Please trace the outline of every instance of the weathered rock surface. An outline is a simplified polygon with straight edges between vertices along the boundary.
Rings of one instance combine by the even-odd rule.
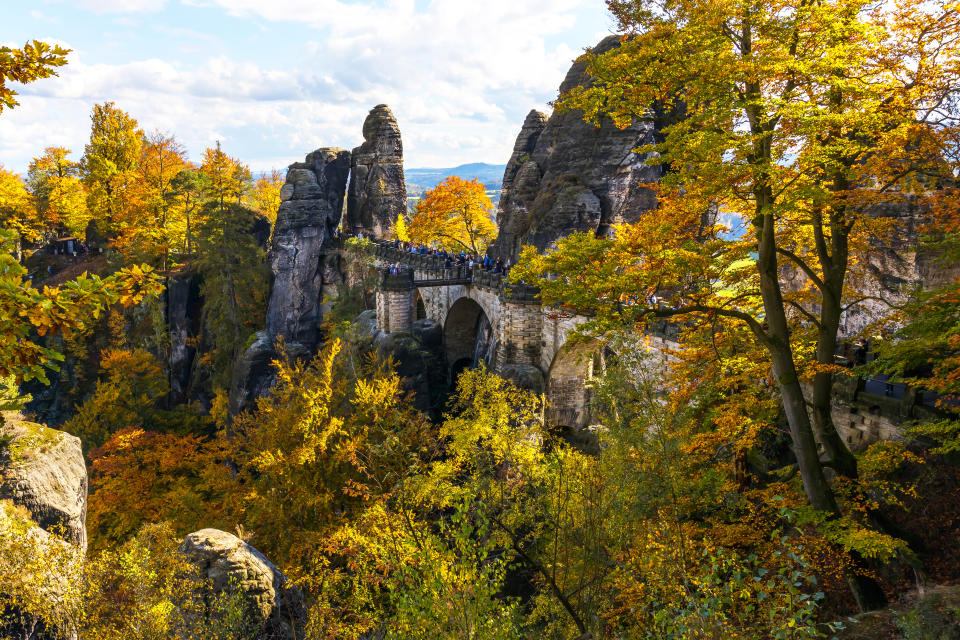
[[[388,238],[398,216],[406,211],[406,189],[403,167],[403,150],[400,131],[395,118],[387,105],[380,104],[370,111],[363,125],[364,143],[353,150],[347,210],[346,227],[351,233],[364,232],[378,238]]]
[[[235,415],[272,386],[273,378],[269,363],[274,356],[274,345],[279,337],[283,339],[290,354],[310,356],[318,347],[319,329],[324,314],[323,297],[332,293],[341,276],[336,252],[331,250],[329,241],[340,222],[350,166],[350,152],[337,148],[320,148],[306,156],[305,161],[290,165],[281,194],[282,201],[278,211],[269,258],[273,277],[266,317],[266,330],[258,333],[255,342],[241,357],[235,368],[231,385],[230,406],[231,415]]]
[[[15,421],[0,428],[0,435],[6,442],[0,442],[0,500],[9,500],[27,510],[36,524],[85,550],[88,543],[85,527],[87,506],[88,479],[80,440],[72,435],[33,423]]]
[[[543,373],[537,366],[529,364],[510,364],[503,367],[501,376],[522,388],[530,390],[536,393],[543,393],[545,389],[545,382]]]
[[[645,165],[646,157],[631,150],[655,141],[656,129],[651,122],[636,122],[625,129],[619,129],[606,119],[599,128],[583,120],[580,111],[572,110],[565,113],[555,113],[548,117],[534,110],[526,118],[505,171],[498,213],[499,236],[489,250],[490,255],[512,262],[524,243],[543,249],[558,239],[576,231],[603,234],[615,223],[636,221],[643,212],[656,207],[654,193],[638,184],[656,182],[662,175],[661,167]],[[591,81],[586,72],[584,62],[575,62],[559,89],[562,93],[576,86],[589,86]],[[609,36],[599,43],[592,51],[602,53],[619,46],[619,37]]]
[[[179,551],[208,578],[212,581],[215,592],[242,593],[250,620],[259,629],[254,636],[255,640],[303,638],[306,613],[302,593],[258,550],[234,535],[215,529],[204,529],[185,536]]]
[[[410,333],[398,331],[389,334],[379,333],[373,342],[381,359],[391,357],[396,364],[396,372],[402,379],[402,388],[415,394],[414,405],[422,411],[429,411],[441,408],[448,388],[445,359],[441,343],[442,339],[438,324],[429,320],[422,320],[416,322]],[[439,333],[440,340],[435,339]]]
[[[324,281],[325,245],[339,224],[350,164],[350,152],[335,148],[321,148],[308,155],[303,163],[294,163],[289,167],[285,184],[281,193],[283,200],[279,208],[270,255],[273,280],[266,318],[266,331],[272,339],[281,336],[288,342],[299,342],[310,348],[316,346],[318,326],[322,318],[320,307]]]
[[[200,292],[200,277],[193,271],[167,277],[166,308],[170,349],[168,359],[171,389],[167,399],[170,404],[179,404],[189,401],[191,378],[196,349],[190,340],[201,334],[203,303]]]

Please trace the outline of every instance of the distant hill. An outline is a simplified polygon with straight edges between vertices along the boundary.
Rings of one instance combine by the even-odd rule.
[[[416,200],[420,198],[425,191],[432,189],[449,176],[456,176],[463,179],[479,178],[486,188],[488,196],[496,203],[499,199],[505,165],[501,164],[496,165],[484,163],[469,163],[450,168],[417,168],[405,169],[405,178],[409,198]]]

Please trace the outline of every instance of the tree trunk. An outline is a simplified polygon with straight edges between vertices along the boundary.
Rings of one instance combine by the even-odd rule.
[[[820,510],[836,513],[838,508],[831,489],[825,478],[804,397],[794,362],[779,278],[774,229],[774,220],[770,207],[774,199],[768,187],[760,187],[756,194],[757,217],[754,223],[758,237],[758,271],[767,327],[766,346],[771,357],[773,371],[777,379],[805,492],[812,506]]]
[[[833,468],[839,474],[849,478],[857,478],[857,461],[841,438],[832,419],[833,373],[828,371],[820,371],[815,374],[813,382],[813,425],[816,436]],[[830,301],[824,296],[816,353],[816,361],[822,365],[833,365],[837,342],[837,334],[839,327],[839,306]]]

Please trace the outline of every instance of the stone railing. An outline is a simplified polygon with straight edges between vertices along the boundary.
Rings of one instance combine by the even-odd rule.
[[[401,265],[401,275],[390,274],[389,270],[385,270],[382,285],[388,289],[395,290],[399,287],[413,288],[417,286],[442,286],[446,284],[465,284],[493,290],[512,302],[530,304],[539,302],[539,288],[531,285],[510,283],[506,281],[506,274],[455,263],[451,266],[446,266],[447,260],[441,256],[412,253],[394,246],[390,243],[374,240],[376,258],[390,265],[397,264]],[[427,273],[432,277],[427,280],[415,280],[413,274],[418,271]],[[409,276],[402,274],[409,271]]]

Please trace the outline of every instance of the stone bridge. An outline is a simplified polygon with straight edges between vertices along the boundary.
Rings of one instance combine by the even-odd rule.
[[[599,346],[587,344],[568,345],[567,340],[572,330],[588,318],[559,309],[542,307],[537,287],[508,283],[503,275],[462,266],[444,269],[444,260],[437,256],[413,254],[383,242],[376,242],[376,263],[383,271],[376,298],[378,328],[385,333],[410,330],[416,321],[427,319],[435,322],[442,328],[444,348],[452,379],[465,368],[483,363],[492,371],[545,394],[548,406],[546,418],[549,423],[579,429],[590,422],[590,394],[587,382],[594,374]],[[651,340],[652,349],[667,344],[666,338],[653,336]],[[387,266],[400,263],[400,273],[387,273]]]
[[[590,390],[587,383],[600,362],[598,344],[567,345],[568,335],[588,318],[541,305],[536,287],[508,283],[503,275],[464,267],[445,269],[441,257],[413,254],[393,247],[390,243],[376,242],[376,262],[381,268],[398,263],[403,266],[399,274],[384,273],[377,292],[377,325],[382,332],[409,331],[416,320],[434,320],[442,329],[444,346],[452,380],[464,368],[484,362],[492,371],[546,394],[548,423],[578,429],[590,423]],[[931,404],[920,401],[916,392],[876,388],[885,386],[875,381],[838,376],[833,405],[833,418],[843,438],[854,450],[881,439],[900,439],[903,422],[936,417]],[[654,357],[653,364],[662,363],[663,350],[678,347],[668,332],[649,334],[647,344]]]

